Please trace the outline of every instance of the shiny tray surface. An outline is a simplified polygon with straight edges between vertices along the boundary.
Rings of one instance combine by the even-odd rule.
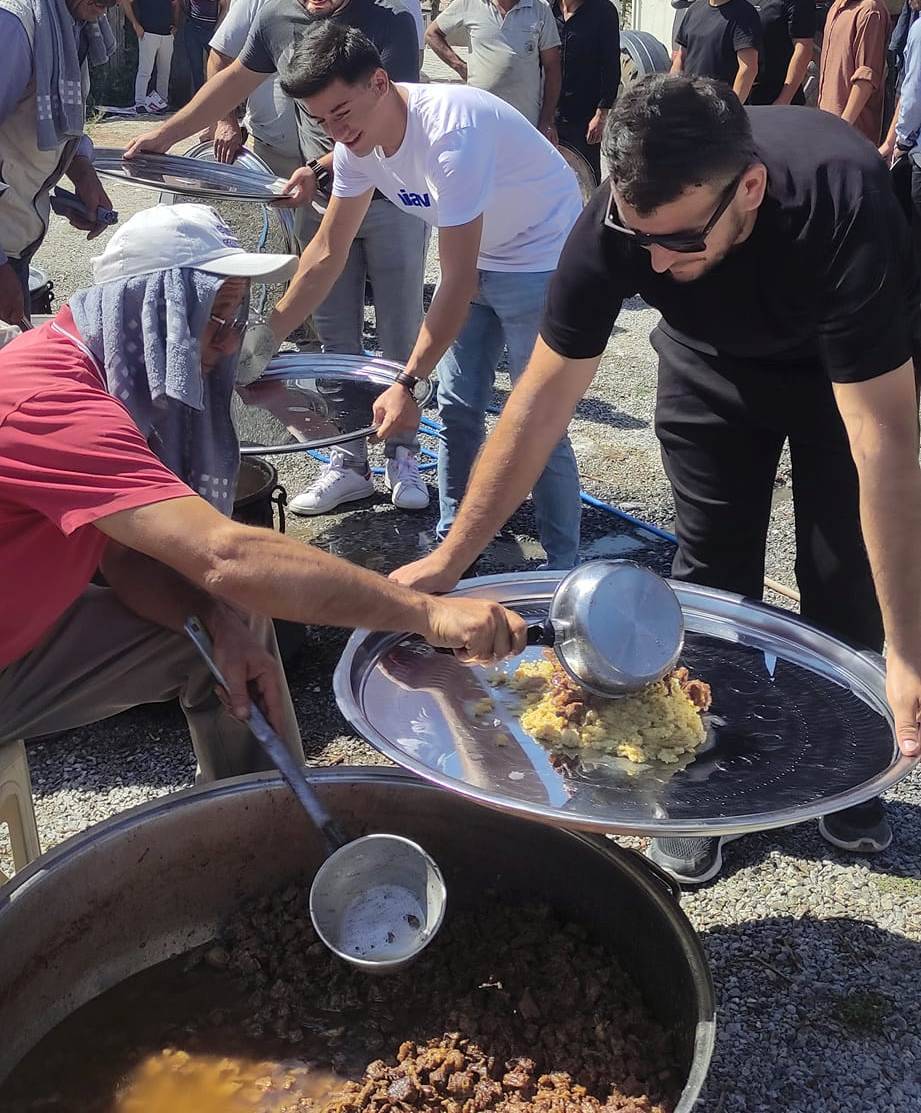
[[[232,414],[244,455],[272,455],[316,449],[371,435],[374,431],[372,405],[380,393],[393,384],[395,375],[404,368],[401,364],[371,357],[291,352],[282,352],[273,359],[264,376],[249,386],[238,388],[232,404]],[[420,406],[427,405],[435,388],[430,381],[416,396]]]
[[[94,154],[94,167],[100,175],[121,180],[141,187],[193,197],[242,201],[271,202],[283,192],[285,181],[265,173],[233,164],[222,164],[189,157],[164,154],[141,154],[129,160],[125,160],[121,149],[97,148]]]
[[[358,631],[351,637],[334,676],[335,693],[342,713],[365,738],[395,762],[437,784],[487,805],[565,827],[653,835],[726,834],[784,826],[860,803],[891,787],[916,764],[898,751],[885,698],[885,667],[877,654],[860,652],[784,612],[709,589],[674,583],[686,619],[686,645],[680,662],[712,686],[713,705],[706,717],[708,735],[703,747],[674,766],[657,763],[641,766],[607,755],[586,756],[567,772],[553,767],[548,749],[530,738],[517,723],[515,694],[489,683],[493,669],[465,666],[449,655],[437,654],[417,639]],[[488,577],[464,582],[456,593],[498,599],[534,621],[545,617],[560,573],[538,572]],[[476,703],[488,695],[495,710],[476,715]],[[523,657],[536,659],[543,650],[532,648]],[[511,673],[518,658],[499,667]]]

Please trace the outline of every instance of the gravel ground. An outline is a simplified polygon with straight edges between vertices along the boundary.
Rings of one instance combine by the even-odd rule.
[[[685,895],[682,906],[703,937],[719,994],[719,1037],[701,1113],[831,1112],[892,1113],[921,1108],[921,1037],[918,1032],[921,992],[916,974],[921,958],[921,776],[917,771],[889,795],[896,842],[890,850],[872,860],[832,853],[811,824],[747,838],[727,848],[725,869],[717,881]],[[47,848],[124,808],[192,784],[194,766],[183,719],[175,707],[158,705],[30,745],[29,753],[41,839]],[[658,315],[637,300],[626,305],[591,393],[580,406],[571,430],[586,490],[664,528],[672,525],[672,507],[652,428],[655,364],[647,336]],[[289,522],[291,533],[374,568],[386,571],[429,547],[435,509],[412,516],[395,511],[381,494],[343,515]],[[288,672],[312,764],[383,762],[382,758],[352,734],[333,703],[329,681],[346,636],[339,631],[309,630],[306,646]],[[628,554],[664,572],[672,555],[670,545],[596,510],[585,508],[584,555]],[[57,220],[37,262],[53,276],[60,299],[89,280],[89,250],[79,235]],[[768,575],[793,586],[794,544],[788,466],[781,465],[768,548]],[[519,512],[481,561],[482,572],[537,564],[541,557],[528,508]],[[287,461],[280,470],[291,495],[316,472],[315,463]],[[112,197],[123,216],[153,201],[155,195],[116,186]],[[137,122],[96,126],[96,143],[117,146],[139,129]],[[500,374],[495,399],[501,403],[509,385]],[[0,844],[0,869],[9,860]]]

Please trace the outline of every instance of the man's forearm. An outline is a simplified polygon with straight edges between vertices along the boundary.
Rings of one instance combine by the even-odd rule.
[[[133,0],[118,0],[118,5],[122,10],[126,18],[133,28],[137,36],[140,38],[143,30],[134,10]]]
[[[882,446],[872,457],[858,459],[861,523],[884,621],[886,638],[889,648],[904,657],[913,657],[921,648],[921,595],[918,584],[918,554],[921,549],[921,470],[918,465],[917,446],[911,457],[891,446]]]
[[[779,105],[790,105],[794,97],[803,84],[812,54],[812,41],[794,40],[793,51],[788,67],[783,86],[775,102]]]
[[[479,554],[529,494],[545,466],[551,452],[565,431],[577,403],[590,386],[600,360],[566,360],[553,353],[539,337],[529,366],[509,397],[498,422],[478,458],[455,522],[443,544],[437,551],[459,576]]]
[[[846,105],[842,113],[842,119],[852,125],[856,122],[868,101],[873,91],[871,82],[862,80],[853,82]]]
[[[436,55],[440,59],[452,69],[466,79],[466,64],[453,49],[442,32],[435,25],[431,25],[425,36],[425,41]]]
[[[757,65],[753,66],[740,60],[735,81],[733,85],[733,90],[741,103],[745,104],[751,91],[757,74]]]
[[[206,67],[206,78],[210,81],[230,66],[234,59],[212,48],[208,52]],[[233,109],[220,119],[232,126],[238,126],[237,111],[244,102],[242,100],[239,105],[235,105]]]
[[[101,564],[101,569],[110,587],[129,610],[150,622],[178,632],[182,631],[185,620],[190,614],[198,615],[208,624],[213,608],[219,603],[166,565],[110,540]]]
[[[303,623],[349,627],[367,626],[384,631],[407,631],[424,635],[430,634],[431,604],[426,596],[387,581],[384,577],[274,531],[244,526],[223,517],[199,499],[190,497],[114,514],[98,522],[96,526],[120,544],[150,555],[169,553],[170,566],[195,589],[245,611]],[[172,612],[173,620],[189,601],[187,594]],[[134,607],[147,605],[133,593]]]
[[[562,83],[562,71],[558,60],[555,65],[550,65],[544,68],[544,79],[543,96],[538,126],[542,131],[554,124]]]
[[[200,130],[211,126],[220,119],[229,115],[270,75],[248,70],[238,62],[235,62],[204,84],[192,101],[157,129],[157,134],[172,145]]]
[[[438,362],[458,335],[470,311],[470,303],[476,292],[476,271],[473,280],[466,283],[460,278],[455,281],[443,281],[438,287],[429,309],[422,322],[417,340],[406,364],[406,372],[422,380],[431,374]]]
[[[921,595],[918,588],[918,554],[921,549],[921,469],[919,465],[919,440],[917,388],[913,364],[909,362],[891,372],[857,384],[835,384],[835,397],[843,420],[858,473],[861,525],[883,616],[888,649],[921,662]]]

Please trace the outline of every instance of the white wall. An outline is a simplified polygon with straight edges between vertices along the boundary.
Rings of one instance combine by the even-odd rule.
[[[633,0],[632,13],[632,27],[636,30],[645,31],[652,34],[670,50],[672,29],[675,14],[675,10],[671,5],[670,0]]]

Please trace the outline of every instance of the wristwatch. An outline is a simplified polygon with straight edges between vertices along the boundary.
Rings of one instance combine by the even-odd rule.
[[[329,193],[332,183],[332,174],[326,167],[321,166],[318,159],[312,159],[305,164],[314,172],[317,187],[325,193]]]
[[[404,371],[399,371],[395,377],[395,382],[405,388],[415,400],[415,388],[424,381]]]

